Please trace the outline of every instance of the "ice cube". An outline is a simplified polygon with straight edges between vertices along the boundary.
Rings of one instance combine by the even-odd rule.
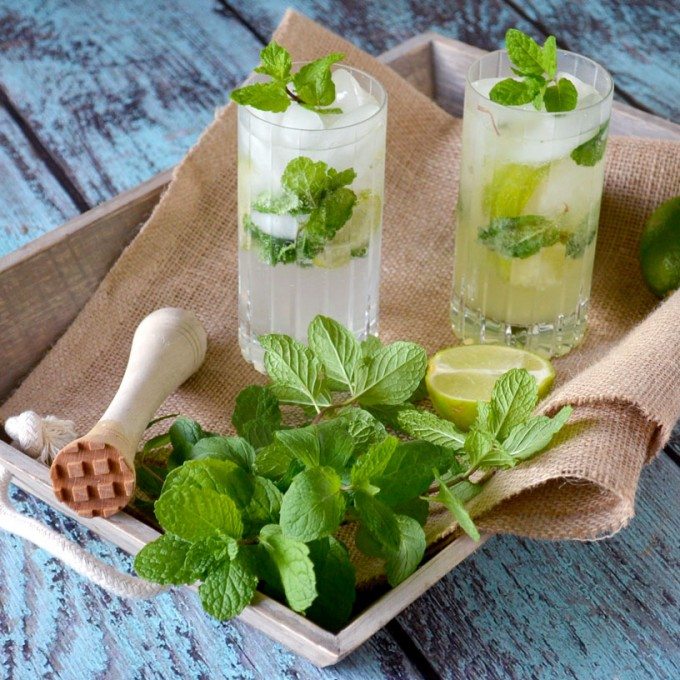
[[[263,213],[253,210],[252,213],[252,219],[254,224],[265,233],[277,238],[281,238],[292,241],[296,238],[298,227],[298,223],[297,218],[287,215],[280,215],[268,213]]]
[[[314,131],[325,129],[320,115],[293,102],[286,111],[281,118],[280,127],[276,128],[272,136],[272,144],[288,148],[302,149],[315,146],[318,135],[314,134]]]
[[[334,116],[334,119],[331,125],[332,128],[337,128],[351,126],[366,121],[373,116],[379,111],[379,105],[371,103],[366,103],[355,108]],[[363,134],[367,131],[362,130]]]
[[[283,114],[279,124],[286,128],[291,128],[299,130],[320,130],[324,128],[320,115],[306,108],[295,102],[294,101]]]
[[[363,88],[350,72],[344,69],[337,69],[332,74],[332,79],[336,88],[336,97],[333,105],[342,108],[344,113],[352,111],[366,104],[373,104],[377,106],[377,100],[368,92]]]

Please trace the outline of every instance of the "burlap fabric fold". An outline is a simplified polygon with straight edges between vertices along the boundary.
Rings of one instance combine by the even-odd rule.
[[[555,362],[559,384],[546,408],[569,402],[576,406],[573,421],[557,446],[536,460],[494,478],[472,508],[484,529],[543,538],[593,539],[617,531],[633,516],[636,486],[642,466],[661,446],[680,411],[680,292],[661,304],[643,286],[636,255],[643,221],[659,202],[680,191],[680,145],[671,142],[615,138],[609,141],[605,192],[595,268],[589,331],[583,346]],[[229,432],[234,397],[244,385],[263,380],[240,356],[237,339],[236,119],[234,106],[224,108],[177,169],[173,181],[155,211],[64,336],[0,410],[2,420],[26,409],[73,419],[81,432],[97,421],[121,381],[134,328],[145,315],[160,306],[175,305],[195,311],[209,332],[209,350],[203,369],[166,401],[161,412],[180,412],[196,418],[211,430]],[[460,124],[384,65],[307,19],[290,11],[274,36],[301,61],[332,51],[345,51],[348,63],[376,75],[390,94],[380,320],[381,333],[386,341],[402,338],[420,342],[430,351],[455,343],[448,317],[454,234],[452,216],[456,201]],[[433,540],[451,531],[450,516],[439,512],[428,523],[428,535]],[[375,565],[363,564],[361,577],[374,573]]]

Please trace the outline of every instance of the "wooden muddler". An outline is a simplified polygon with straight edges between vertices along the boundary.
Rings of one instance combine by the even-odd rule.
[[[83,517],[103,516],[108,517],[126,506],[133,496],[135,484],[135,453],[146,427],[164,400],[199,368],[204,359],[207,346],[206,332],[194,314],[180,308],[162,308],[142,319],[133,337],[129,359],[120,387],[99,422],[85,435],[62,448],[54,459],[51,469],[51,480],[56,497]]]

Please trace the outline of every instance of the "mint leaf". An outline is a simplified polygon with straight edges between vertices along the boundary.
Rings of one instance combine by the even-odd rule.
[[[560,241],[561,234],[552,221],[540,215],[525,215],[517,217],[499,217],[492,220],[489,226],[479,231],[478,237],[480,242],[488,248],[499,253],[504,256],[525,259],[539,252],[542,248],[552,246]]]
[[[179,489],[207,489],[230,497],[239,507],[244,508],[250,502],[254,489],[254,479],[250,474],[231,461],[220,460],[211,458],[206,458],[199,460],[189,461],[169,473],[166,479],[161,497],[170,492]]]
[[[511,28],[506,32],[505,39],[506,48],[510,59],[516,70],[523,75],[534,75],[541,76],[546,69],[547,66],[544,53],[541,47],[529,36],[525,34],[520,30]]]
[[[361,522],[374,540],[378,542],[385,549],[389,551],[395,551],[399,549],[400,541],[400,531],[397,516],[392,509],[369,493],[361,489],[357,489],[354,493],[354,505]]]
[[[472,429],[466,438],[465,445],[465,450],[468,455],[469,461],[471,466],[485,470],[498,468],[503,469],[508,469],[515,466],[517,462],[489,432],[476,430]]]
[[[538,393],[536,379],[524,369],[515,368],[508,371],[499,378],[494,385],[490,402],[492,431],[501,441],[505,439],[512,428],[526,421],[531,415],[538,401]]]
[[[240,437],[211,436],[201,439],[193,446],[189,457],[192,460],[200,460],[206,458],[212,458],[231,461],[247,471],[251,470],[253,466],[255,458],[255,451],[249,442]]]
[[[353,168],[349,168],[341,171],[338,171],[331,167],[327,172],[328,177],[327,182],[327,189],[333,191],[342,187],[351,185],[356,178],[357,175]]]
[[[511,429],[503,443],[505,449],[509,455],[518,460],[527,460],[548,446],[553,437],[564,426],[572,412],[571,406],[564,406],[552,419],[545,416],[538,416],[531,418],[525,422],[517,425]]]
[[[392,436],[388,436],[381,441],[373,445],[365,454],[360,457],[352,468],[351,473],[351,483],[353,487],[368,490],[371,481],[383,474],[391,458],[399,443],[398,439]]]
[[[285,191],[280,194],[263,193],[259,195],[252,204],[252,210],[261,213],[281,215],[296,213],[300,206],[300,202],[296,194],[289,191]]]
[[[442,449],[424,441],[417,441],[400,442],[395,449],[383,471],[372,479],[372,483],[381,490],[376,497],[381,501],[392,507],[402,504],[426,491],[433,479],[432,470],[441,468],[449,458],[448,454],[444,455]]]
[[[489,432],[472,429],[468,434],[465,439],[464,449],[467,454],[471,466],[478,467],[485,458],[492,450],[496,441],[494,436]]]
[[[583,256],[587,248],[595,238],[597,233],[597,219],[592,222],[587,218],[582,225],[575,231],[568,235],[565,245],[565,252],[566,256],[575,259]]]
[[[556,85],[552,85],[546,88],[543,98],[546,110],[549,112],[564,112],[572,110],[576,108],[578,93],[572,81],[566,78],[560,78]]]
[[[254,491],[249,505],[244,509],[243,518],[246,525],[245,534],[249,535],[257,533],[262,527],[268,524],[275,524],[279,522],[282,499],[282,494],[273,482],[263,477],[258,476],[255,480]]]
[[[370,357],[382,348],[382,343],[377,336],[370,335],[365,338],[361,343],[361,349],[362,357],[366,358]]]
[[[351,392],[353,388],[352,378],[357,363],[362,355],[359,343],[353,333],[331,318],[319,315],[311,321],[308,331],[308,343],[310,348],[324,367],[327,380],[331,389],[345,390]]]
[[[301,428],[297,428],[286,430],[281,430],[275,433],[274,438],[275,443],[283,447],[288,453],[291,459],[296,458],[308,468],[313,468],[319,466],[321,462],[321,454],[318,436],[316,426],[308,426]]]
[[[318,595],[307,612],[309,618],[328,630],[335,631],[341,628],[347,621],[351,614],[356,595],[355,586],[355,571],[346,548],[341,542],[331,537],[309,543],[310,557],[313,563],[316,576]]]
[[[341,474],[354,453],[354,441],[348,431],[346,423],[341,420],[335,419],[321,421],[316,427],[316,431],[319,444],[320,456],[319,460],[321,465],[327,466],[332,468]]]
[[[291,79],[292,58],[290,54],[285,48],[273,41],[272,40],[260,53],[261,64],[255,70],[255,72],[271,76],[275,80],[287,82]]]
[[[209,572],[206,579],[199,587],[199,594],[204,610],[219,620],[226,620],[234,617],[241,613],[250,602],[254,596],[258,581],[258,577],[250,571],[244,563],[237,559],[231,562],[224,562]]]
[[[224,562],[232,561],[237,555],[239,548],[237,541],[230,537],[223,535],[214,535],[191,544],[185,562],[185,568],[192,573],[192,582],[198,580],[204,580],[209,572]]]
[[[252,219],[250,215],[246,214],[243,218],[243,228],[245,233],[249,235],[253,243],[258,250],[261,259],[266,263],[272,266],[279,264],[289,264],[296,260],[297,255],[295,242],[290,240],[272,236],[264,232]]]
[[[475,541],[480,541],[480,534],[463,503],[445,484],[438,476],[439,486],[438,494],[430,499],[433,501],[442,503],[451,512],[463,531]]]
[[[301,541],[306,542],[326,537],[335,532],[339,526],[345,511],[345,499],[341,489],[341,480],[335,471],[327,466],[306,470],[297,475],[284,495],[281,506],[280,523],[285,536]]]
[[[399,531],[399,545],[396,551],[388,555],[385,564],[385,568],[389,584],[395,587],[411,575],[422,561],[426,547],[426,539],[424,531],[420,524],[411,517],[400,515],[397,519]]]
[[[210,489],[200,489],[195,487],[185,488],[180,486],[163,493],[155,505],[155,514],[162,527],[167,531],[187,541],[193,542],[210,536],[220,531],[234,538],[241,538],[243,527],[240,513],[234,501],[226,495],[222,495]]]
[[[336,94],[335,87],[331,75],[331,65],[344,59],[345,55],[341,53],[333,53],[305,65],[292,77],[297,96],[306,104],[314,106],[329,106],[334,102]]]
[[[257,452],[255,467],[257,473],[267,478],[275,480],[280,480],[289,470],[296,459],[290,449],[280,442],[275,439],[271,444],[263,448]]]
[[[135,570],[140,577],[162,584],[188,584],[193,582],[191,570],[185,567],[185,563],[191,544],[174,535],[166,533],[142,548],[135,558],[134,565]]]
[[[516,29],[508,29],[505,40],[509,59],[513,65],[511,69],[516,75],[523,77],[521,81],[507,79],[495,84],[490,93],[490,98],[497,103],[508,105],[520,105],[532,102],[537,111],[545,107],[548,112],[561,112],[573,110],[576,106],[578,94],[570,79],[563,78],[555,82],[557,70],[557,44],[554,36],[548,36],[542,48],[529,36]],[[548,78],[547,82],[544,73]]]
[[[181,417],[176,419],[169,429],[169,434],[173,449],[171,460],[175,465],[179,465],[189,458],[191,450],[194,444],[206,435],[199,423],[188,418]]]
[[[271,389],[280,400],[286,403],[313,407],[317,412],[323,407],[330,405],[330,398],[324,386],[321,365],[308,348],[288,336],[277,334],[270,334],[257,338],[265,350],[264,363],[268,374],[273,382]]]
[[[477,401],[477,414],[475,420],[471,429],[476,430],[491,431],[493,428],[491,406],[489,402],[481,401]]]
[[[571,152],[570,156],[578,165],[591,167],[597,164],[604,156],[606,146],[609,121],[600,126],[600,127],[595,135],[590,139],[577,147]]]
[[[353,453],[356,455],[361,455],[371,446],[383,440],[387,436],[387,432],[383,424],[370,413],[363,409],[356,407],[348,407],[347,409],[340,411],[336,419],[346,430],[353,443]]]
[[[252,385],[245,388],[237,395],[231,421],[238,434],[248,440],[254,431],[265,431],[272,435],[274,431],[280,428],[282,418],[278,400],[271,390],[267,387]],[[258,449],[265,444],[250,441]],[[259,430],[253,430],[253,423],[257,423]],[[267,444],[272,440],[269,436]]]
[[[418,387],[425,373],[427,362],[426,351],[419,345],[409,342],[397,341],[376,351],[365,364],[358,364],[355,380],[358,402],[363,406],[375,404],[390,405],[398,404],[408,399]]]
[[[505,105],[522,105],[531,102],[534,98],[537,91],[531,82],[527,81],[519,81],[511,78],[507,78],[495,84],[492,88],[489,94],[491,101]]]
[[[545,71],[551,79],[555,78],[557,71],[557,45],[555,36],[551,35],[546,38],[542,49],[543,63]]]
[[[277,525],[266,525],[260,532],[260,541],[272,563],[280,580],[287,602],[294,611],[303,612],[310,607],[317,595],[314,566],[309,556],[309,549],[304,543],[284,536],[281,531],[281,527]]]
[[[404,503],[398,505],[393,508],[397,515],[405,515],[414,519],[422,526],[424,526],[429,515],[429,505],[428,501],[421,497],[415,497]]]
[[[307,254],[311,257],[317,253],[317,243],[322,242],[325,246],[325,241],[332,239],[338,231],[350,218],[357,200],[356,194],[352,190],[345,187],[341,187],[324,195],[319,204],[311,213],[308,219],[303,225],[299,237],[306,239],[312,239],[312,246],[307,246]]]
[[[283,84],[276,82],[268,82],[249,85],[236,89],[231,92],[231,99],[241,105],[246,105],[264,111],[279,112],[283,112],[287,110],[291,102]]]
[[[315,161],[303,155],[290,161],[284,170],[281,180],[283,187],[297,197],[302,211],[311,212],[319,203],[328,185],[327,171],[328,165],[322,161]]]
[[[458,430],[456,426],[449,421],[440,418],[428,411],[411,409],[403,409],[397,415],[397,423],[400,428],[413,438],[427,441],[435,445],[456,451],[462,448],[465,438],[465,434]]]

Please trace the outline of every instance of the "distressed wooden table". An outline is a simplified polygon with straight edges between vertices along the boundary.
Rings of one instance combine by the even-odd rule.
[[[275,0],[123,0],[112,4],[91,0],[0,0],[0,255],[12,251],[69,218],[177,163],[229,92],[255,64],[258,52],[289,3],[375,54],[430,28],[489,50],[501,45],[505,29],[514,25],[539,37],[556,32],[562,45],[606,64],[614,75],[620,100],[680,123],[679,39],[680,11],[673,0],[624,4],[611,0],[565,3],[558,0],[425,0],[403,1]],[[340,665],[321,672],[241,623],[221,624],[204,615],[193,596],[172,592],[146,603],[113,598],[22,541],[0,533],[0,678],[128,678],[217,677],[376,678],[463,677],[680,678],[680,518],[677,505],[680,488],[680,458],[664,453],[643,473],[636,517],[628,528],[611,540],[594,544],[542,543],[510,538],[495,538]],[[31,497],[15,490],[14,499],[24,511],[87,545],[95,554],[128,569],[130,558]]]

